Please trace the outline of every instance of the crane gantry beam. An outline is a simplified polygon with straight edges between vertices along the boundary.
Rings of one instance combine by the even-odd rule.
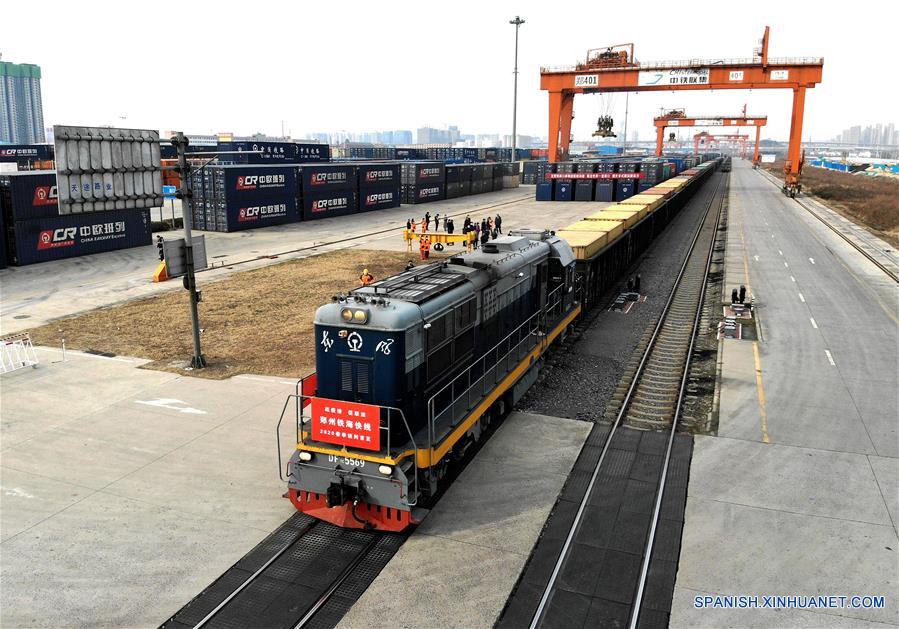
[[[760,46],[752,59],[720,59],[708,60],[694,59],[679,61],[639,63],[633,58],[633,44],[617,46],[591,56],[595,51],[588,52],[586,62],[574,66],[541,68],[541,89],[549,92],[549,134],[548,157],[551,162],[568,157],[574,95],[608,92],[744,89],[790,89],[793,93],[793,100],[788,154],[784,168],[785,174],[784,192],[794,196],[800,189],[799,180],[801,168],[801,135],[806,91],[822,81],[824,58],[768,58],[769,27],[766,27]]]
[[[767,116],[747,116],[745,105],[741,116],[705,116],[687,117],[682,110],[675,110],[654,118],[654,124],[656,128],[656,156],[661,156],[663,151],[665,130],[669,127],[709,127],[713,126],[720,127],[755,127],[756,133],[753,161],[754,166],[758,165],[760,157],[759,152],[761,127],[767,125]]]

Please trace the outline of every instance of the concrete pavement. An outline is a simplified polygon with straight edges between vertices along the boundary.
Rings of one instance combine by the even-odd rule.
[[[732,175],[725,293],[744,283],[755,300],[760,328],[759,341],[723,341],[719,430],[718,437],[696,437],[680,561],[671,619],[672,627],[822,626],[899,626],[899,536],[899,431],[899,357],[899,295],[896,284],[833,232],[743,162],[735,161]],[[693,597],[704,595],[884,595],[884,609],[697,609]]]
[[[407,628],[454,627],[490,627],[496,622],[590,430],[591,423],[516,412],[512,413],[447,491],[433,510],[338,625],[347,628],[368,628],[388,625]]]
[[[0,407],[0,556],[0,624],[4,627],[156,627],[248,551],[295,510],[281,495],[285,487],[278,479],[274,427],[292,383],[276,378],[239,376],[226,381],[199,380],[137,368],[145,361],[118,357],[112,359],[69,352],[65,363],[57,351],[38,349],[41,366],[2,375]],[[282,444],[287,455],[293,446],[288,438]]]

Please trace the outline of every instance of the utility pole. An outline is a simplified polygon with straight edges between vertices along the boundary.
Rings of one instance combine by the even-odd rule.
[[[201,300],[196,286],[191,228],[192,214],[192,194],[189,186],[190,168],[187,162],[186,151],[189,141],[182,132],[177,132],[171,141],[177,150],[181,184],[177,197],[181,199],[185,247],[186,273],[184,277],[184,287],[189,293],[190,308],[193,339],[193,355],[190,362],[191,368],[197,369],[206,367],[206,360],[201,351],[200,333],[197,303]]]
[[[518,42],[519,28],[526,21],[517,16],[513,19],[509,23],[515,26],[515,38],[514,75],[513,108],[512,137],[512,157],[511,161],[517,161],[516,157],[517,147],[517,90],[518,68]]]
[[[626,104],[623,135],[624,136],[622,148],[622,154],[626,153],[627,139],[627,124],[628,120],[629,98],[629,92],[626,92]]]

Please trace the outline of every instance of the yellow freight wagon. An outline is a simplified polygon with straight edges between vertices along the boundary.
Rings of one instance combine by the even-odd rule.
[[[571,247],[576,258],[580,260],[587,260],[604,248],[609,242],[608,234],[604,232],[586,231],[573,230],[569,231],[564,230],[556,231],[556,235],[566,240]]]

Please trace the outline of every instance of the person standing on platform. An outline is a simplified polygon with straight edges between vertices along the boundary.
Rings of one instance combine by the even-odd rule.
[[[431,217],[429,212],[426,212],[423,219],[423,233],[429,231]]]
[[[412,228],[412,219],[407,219],[406,225],[406,229],[409,230],[413,229]]]
[[[452,235],[454,231],[454,220],[450,218],[446,219],[445,220],[445,228],[448,234]]]
[[[440,214],[436,212],[435,217],[435,231],[439,231],[440,227]]]
[[[502,217],[498,214],[497,214],[494,221],[495,226],[497,231],[501,234],[503,233],[501,228],[502,222]]]

